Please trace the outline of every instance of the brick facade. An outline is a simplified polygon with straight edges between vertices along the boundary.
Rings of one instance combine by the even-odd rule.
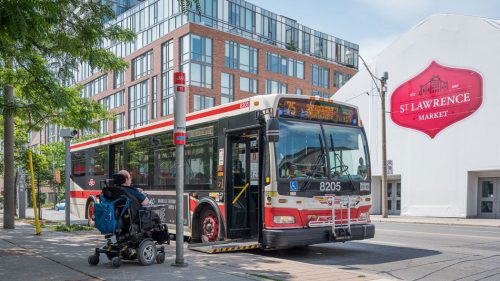
[[[212,89],[193,86],[186,86],[186,100],[188,113],[194,111],[194,94],[201,95],[215,98],[215,105],[221,105],[221,72],[234,75],[234,100],[243,99],[256,94],[240,91],[240,76],[258,80],[258,94],[266,94],[266,79],[282,82],[288,84],[288,93],[294,94],[297,88],[301,89],[303,95],[310,95],[313,89],[333,95],[338,89],[333,86],[334,72],[339,71],[352,75],[356,73],[356,69],[347,67],[293,51],[263,43],[194,23],[188,23],[162,37],[124,58],[129,64],[129,68],[125,71],[124,82],[121,87],[113,89],[113,74],[108,72],[107,84],[108,89],[90,98],[97,101],[120,91],[124,90],[124,105],[113,109],[116,114],[125,112],[125,129],[129,129],[129,95],[128,91],[129,87],[145,81],[157,76],[157,118],[149,119],[148,123],[156,122],[170,117],[173,115],[161,116],[162,96],[161,87],[162,57],[161,50],[162,44],[173,39],[174,63],[174,71],[179,71],[180,53],[179,55],[180,39],[190,33],[211,38],[212,42]],[[258,70],[256,75],[236,69],[225,68],[225,40],[244,44],[258,49]],[[286,57],[304,61],[304,79],[297,78],[266,71],[266,55],[268,51]],[[133,59],[149,51],[153,49],[153,71],[149,74],[131,82],[132,69],[130,64]],[[312,63],[329,69],[329,89],[313,86],[311,79]],[[103,74],[99,72],[79,83],[83,85],[99,77]],[[32,143],[36,143],[34,139],[42,141],[47,140],[47,136],[40,137],[38,133],[34,135]],[[108,134],[113,132],[113,120],[108,120]],[[149,101],[151,105],[152,90],[150,85]],[[43,130],[46,136],[47,130]]]

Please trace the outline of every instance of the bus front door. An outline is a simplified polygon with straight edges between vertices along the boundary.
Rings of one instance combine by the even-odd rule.
[[[259,169],[260,165],[259,160],[258,132],[247,132],[247,133],[235,135],[229,135],[227,141],[226,175],[227,197],[227,212],[228,238],[234,239],[239,238],[252,238],[257,236],[258,232],[258,219],[259,183]]]

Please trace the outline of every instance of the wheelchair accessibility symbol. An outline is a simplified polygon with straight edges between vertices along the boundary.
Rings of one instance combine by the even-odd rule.
[[[298,190],[298,182],[296,181],[291,181],[290,184],[290,191],[293,192],[297,192]]]

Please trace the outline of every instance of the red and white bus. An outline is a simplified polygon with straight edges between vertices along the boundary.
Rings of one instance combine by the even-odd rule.
[[[185,149],[185,173],[184,216],[185,233],[194,241],[207,242],[248,239],[256,241],[264,248],[279,248],[330,242],[373,238],[375,230],[369,219],[370,202],[370,161],[365,134],[356,107],[322,98],[290,95],[262,95],[187,114],[187,143]],[[153,203],[166,205],[165,215],[171,231],[175,231],[175,180],[176,176],[175,151],[172,134],[173,120],[169,119],[141,127],[72,145],[71,211],[92,223],[93,205],[101,189],[100,182],[122,169],[129,170],[135,184],[146,192]]]

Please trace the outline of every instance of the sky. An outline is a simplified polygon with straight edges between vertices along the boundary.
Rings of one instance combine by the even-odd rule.
[[[249,2],[278,14],[283,15],[296,20],[303,25],[351,42],[356,43],[360,46],[360,53],[367,61],[371,60],[388,45],[414,26],[431,15],[446,13],[477,16],[500,20],[500,1],[496,0],[246,0]]]

